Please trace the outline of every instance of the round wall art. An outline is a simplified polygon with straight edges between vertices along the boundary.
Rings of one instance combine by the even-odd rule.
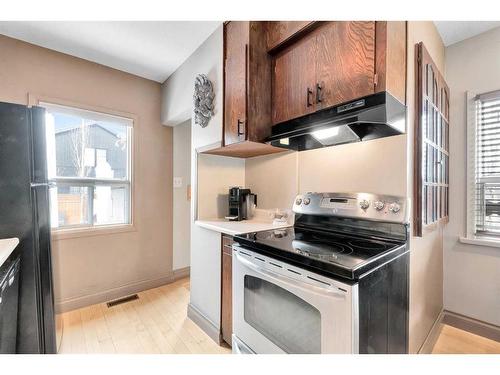
[[[212,83],[205,74],[198,74],[195,79],[195,88],[193,97],[195,118],[195,123],[199,125],[203,128],[207,126],[209,121],[213,114],[214,104],[213,105],[214,96],[213,87]]]

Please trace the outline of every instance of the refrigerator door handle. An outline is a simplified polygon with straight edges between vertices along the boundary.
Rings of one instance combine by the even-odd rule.
[[[44,183],[32,183],[29,185],[33,188],[36,187],[45,186],[51,188],[55,187],[58,185],[54,182],[48,182]]]

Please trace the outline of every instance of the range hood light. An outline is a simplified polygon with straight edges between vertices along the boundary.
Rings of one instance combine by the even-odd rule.
[[[339,133],[339,127],[330,127],[332,128],[328,128],[315,131],[311,132],[311,135],[315,138],[320,141],[321,140],[327,139],[338,135]]]
[[[279,140],[279,143],[283,145],[289,145],[289,138],[283,138]]]
[[[369,141],[374,139],[403,134],[406,129],[406,106],[386,91],[382,91],[340,105],[327,108],[279,123],[272,126],[271,135],[264,141],[274,146],[300,151],[362,141]]]

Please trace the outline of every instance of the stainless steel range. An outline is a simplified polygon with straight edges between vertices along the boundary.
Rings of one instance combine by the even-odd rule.
[[[296,198],[293,207],[296,217],[294,227],[246,234],[236,236],[233,248],[233,352],[240,353],[408,353],[408,275],[409,259],[408,236],[408,209],[406,199],[394,196],[359,193],[307,193]]]

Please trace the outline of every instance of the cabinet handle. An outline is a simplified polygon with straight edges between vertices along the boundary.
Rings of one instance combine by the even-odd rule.
[[[239,119],[237,121],[237,132],[238,136],[241,136],[245,134],[244,130],[244,126],[243,128],[243,131],[239,130],[241,129],[241,125],[244,125],[244,121],[243,121]]]
[[[323,100],[323,88],[321,83],[317,83],[316,88],[316,99],[317,103],[321,103]]]
[[[313,91],[313,90],[308,87],[307,90],[307,107],[309,107],[313,105],[312,99]]]

